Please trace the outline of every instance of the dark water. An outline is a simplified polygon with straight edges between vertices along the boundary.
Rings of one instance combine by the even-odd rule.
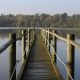
[[[9,48],[8,48],[1,54],[0,55],[0,80],[9,80]],[[21,53],[22,51],[20,43],[20,41],[17,41],[17,45],[16,54],[16,59],[19,60],[21,59],[21,55],[23,55]],[[6,39],[0,39],[1,45],[0,46],[7,42],[9,40],[5,38]],[[16,71],[18,75],[18,73],[19,72],[21,65],[21,61],[17,66]]]
[[[9,80],[9,48],[7,49],[1,54],[0,55],[0,80]],[[66,57],[67,53],[66,43],[62,41],[58,40],[57,43],[58,44],[57,49],[57,53],[61,60],[65,63],[67,63]],[[80,67],[80,49],[78,48],[76,48],[75,51],[75,80],[79,80],[80,78],[80,69],[79,71]],[[63,79],[66,80],[66,75],[67,75],[65,67],[60,63],[58,59],[57,60],[57,64],[60,71],[63,76]],[[20,46],[21,42],[19,41],[17,41],[17,52],[16,50],[17,55],[16,53],[17,58],[16,59],[20,60],[22,55],[21,52],[22,54],[21,44]],[[8,40],[7,36],[6,38],[1,38],[0,36],[0,46],[1,46],[8,41]],[[21,65],[21,61],[17,66],[16,71],[17,69],[17,73],[18,75]],[[75,40],[78,42],[80,42],[80,40]]]
[[[57,53],[60,59],[66,64],[67,62],[67,47],[65,42],[58,40],[57,43],[58,44],[57,47]],[[79,71],[80,65],[80,49],[79,48],[75,48],[75,76],[74,74],[75,78],[74,80],[79,80],[80,78],[80,69]],[[57,58],[57,64],[60,71],[64,80],[68,79],[67,78],[67,72],[65,68]],[[76,42],[80,43],[80,40],[77,40],[76,38]]]

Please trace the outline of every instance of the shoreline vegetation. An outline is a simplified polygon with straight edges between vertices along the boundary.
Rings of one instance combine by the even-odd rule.
[[[59,28],[73,28],[71,29],[76,28],[80,28],[80,14],[75,14],[71,16],[70,16],[66,13],[60,14],[56,14],[52,16],[52,15],[47,14],[43,13],[45,14],[41,14],[29,15],[23,15],[21,14],[17,15],[13,15],[11,14],[7,15],[1,14],[0,17],[0,26],[3,27],[7,27],[5,26],[10,27],[15,27],[13,26],[18,27],[18,26],[21,27],[34,27],[32,26],[39,27],[43,27],[41,28],[45,27],[46,29],[46,27]],[[79,36],[80,33],[80,30],[72,31],[74,30],[65,30],[67,31],[64,30],[60,31],[62,30],[57,30],[57,33],[63,36],[66,36],[67,33],[76,34],[79,38],[80,34]],[[0,32],[3,32],[5,30],[0,30]],[[6,32],[12,31],[10,30],[6,30]]]

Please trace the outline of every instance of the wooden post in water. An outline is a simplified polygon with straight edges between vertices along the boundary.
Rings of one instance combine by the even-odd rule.
[[[33,30],[33,42],[34,40],[34,28]]]
[[[48,30],[46,28],[46,49],[48,46],[48,31],[47,33]]]
[[[10,52],[9,52],[9,67],[11,67],[9,68],[9,75],[10,75],[10,77],[9,80],[16,80],[16,68],[15,67],[16,66],[16,34],[13,34],[13,33],[9,33],[9,38],[10,38],[10,40],[12,40],[13,42],[9,47],[10,48]],[[14,68],[15,68],[15,69]]]
[[[45,36],[46,41],[45,39],[46,47],[47,47],[47,28],[46,30],[46,38]]]
[[[32,40],[31,33],[31,29],[29,29],[29,48],[31,48],[31,38]]]
[[[46,40],[47,34],[46,33],[47,33],[45,28],[45,44],[46,46]]]
[[[52,37],[51,39],[51,34],[49,34],[49,51],[50,53],[50,48]],[[51,31],[51,29],[48,30]]]
[[[49,37],[49,29],[46,31],[48,31],[47,40],[47,46],[48,50],[50,50],[49,39],[50,35]]]
[[[32,29],[32,42],[33,44],[34,36],[34,29]]]
[[[35,29],[33,29],[33,41],[34,43],[35,35]]]
[[[30,48],[30,30],[28,28],[28,52]]]
[[[43,40],[45,43],[45,31],[42,31]]]
[[[26,36],[25,31],[26,30],[22,30],[22,36],[23,34],[22,39],[22,62],[23,64],[26,59],[26,39],[25,34]]]
[[[72,77],[74,80],[74,46],[70,44],[70,40],[74,40],[75,38],[75,36],[73,35],[67,34],[67,70],[70,74],[69,76],[68,72],[67,75],[67,80],[72,80],[70,76],[71,74]]]
[[[32,28],[31,33],[31,46],[33,42],[33,37],[34,33]]]
[[[57,39],[53,34],[52,40],[53,49],[52,53],[53,51],[52,55],[52,59],[55,64],[56,62],[56,55],[54,54],[57,54]],[[57,32],[53,30],[52,33],[54,34],[55,33]]]

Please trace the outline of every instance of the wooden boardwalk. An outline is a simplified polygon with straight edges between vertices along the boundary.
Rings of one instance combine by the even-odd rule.
[[[41,34],[37,34],[36,37],[36,39],[30,51],[30,54],[27,62],[22,76],[21,80],[60,80],[58,79],[57,79],[56,75],[51,62],[50,58],[48,54],[48,52],[44,44],[44,42],[42,38]]]
[[[75,35],[73,34],[67,34],[67,38],[65,38],[61,36],[59,36],[56,32],[56,30],[49,29],[45,28],[47,29],[30,29],[24,30],[20,29],[21,33],[18,37],[16,33],[9,33],[9,38],[10,40],[0,47],[0,54],[2,54],[4,50],[5,51],[8,47],[10,48],[9,51],[9,80],[17,80],[15,79],[20,80],[63,80],[61,75],[56,65],[56,59],[58,59],[62,64],[65,68],[65,69],[67,72],[67,80],[74,80],[74,67],[75,57],[74,59],[75,55],[74,56],[75,52],[75,48],[80,48],[80,44],[76,42],[75,41]],[[57,54],[57,39],[59,39],[66,42],[67,44],[67,65],[61,60]],[[16,41],[17,41],[20,40],[22,41],[22,59],[18,60],[16,60]],[[19,72],[17,78],[16,75],[16,68],[18,64],[19,63],[21,62],[22,60],[21,68]],[[49,47],[52,47],[52,51],[51,54],[53,55],[50,55],[50,50],[51,48]],[[26,46],[28,47],[28,51],[26,55]],[[54,42],[52,43],[51,44],[51,39]],[[36,37],[35,39],[35,35],[36,33]]]

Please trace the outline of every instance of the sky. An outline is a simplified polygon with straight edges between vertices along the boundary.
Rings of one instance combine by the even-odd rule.
[[[13,15],[20,14],[33,14],[40,13],[38,14],[44,13],[53,15],[59,13],[60,13],[60,14],[65,12],[69,14],[69,15],[78,14],[80,13],[80,0],[0,0],[0,14],[15,14]]]

